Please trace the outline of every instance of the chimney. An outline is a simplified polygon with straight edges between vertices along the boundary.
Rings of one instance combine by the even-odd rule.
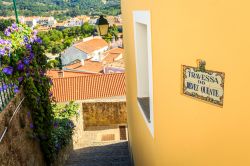
[[[62,70],[58,71],[58,76],[59,78],[63,78],[64,76],[64,72],[65,71]]]
[[[84,59],[82,59],[81,62],[81,66],[84,66]]]

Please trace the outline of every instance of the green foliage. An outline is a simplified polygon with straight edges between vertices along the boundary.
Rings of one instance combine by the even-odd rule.
[[[1,19],[0,22],[0,31],[2,31],[3,32],[7,27],[12,25],[13,22],[14,24],[14,20],[5,20]]]
[[[60,63],[58,63],[58,67],[61,71],[62,69],[62,65],[61,55],[55,59]]]
[[[28,135],[32,138],[39,140],[44,156],[47,165],[51,165],[55,160],[60,149],[70,142],[74,126],[70,119],[68,119],[77,114],[75,110],[79,108],[71,101],[64,109],[66,113],[54,114],[53,109],[54,107],[52,97],[50,93],[52,82],[50,78],[45,75],[46,71],[48,67],[47,60],[45,53],[45,48],[41,43],[43,42],[36,35],[36,31],[33,31],[25,25],[11,24],[13,25],[6,29],[4,39],[0,39],[0,49],[1,53],[0,60],[1,64],[0,69],[0,76],[5,79],[6,86],[11,88],[16,93],[18,93],[20,87],[22,87],[25,97],[26,104],[31,111],[28,116],[32,118],[32,123],[30,126],[34,132]],[[62,33],[58,32],[58,38],[62,38]],[[22,118],[20,118],[20,125],[24,127],[22,124]],[[2,84],[0,88],[4,88]]]
[[[115,40],[119,39],[118,38],[118,36],[119,32],[118,29],[116,25],[112,25],[114,26],[109,27],[108,34],[103,37],[103,39],[107,41],[107,42],[111,42],[114,36]]]
[[[52,150],[55,153],[51,153],[53,158],[55,159],[60,149],[69,144],[72,139],[73,131],[75,126],[71,120],[71,118],[76,117],[78,117],[79,112],[79,104],[77,104],[71,101],[69,104],[55,104],[53,107],[54,116],[52,134],[52,139],[50,143],[50,147],[53,147]]]
[[[29,78],[25,79],[23,83],[24,91],[26,98],[27,104],[32,111],[31,114],[34,127],[33,128],[34,136],[40,140],[41,148],[44,154],[45,160],[49,166],[54,160],[54,147],[50,146],[50,142],[53,142],[52,132],[53,130],[52,124],[53,120],[53,114],[51,100],[49,93],[51,87],[50,78],[49,78],[39,72],[46,70],[46,63],[47,58],[44,54],[44,52],[39,45],[34,46],[34,52],[36,56],[37,54],[34,64],[35,68],[33,68],[34,76]]]
[[[65,49],[69,47],[73,44],[74,40],[75,39],[79,38],[83,38],[91,36],[94,32],[95,31],[95,27],[94,26],[89,24],[90,23],[85,23],[81,26],[77,27],[67,28],[63,30],[51,30],[47,32],[39,32],[38,35],[43,41],[43,45],[45,48],[46,52],[54,54],[57,54],[61,52]]]
[[[59,61],[56,59],[48,61],[47,65],[49,69],[50,67],[51,69],[54,68],[58,68],[59,66]]]
[[[75,116],[78,117],[78,115],[79,111],[78,113],[80,107],[79,104],[75,103],[72,101],[69,102],[69,103],[65,105],[66,104],[58,104],[55,106],[54,107],[54,113],[56,118],[61,119],[67,118],[69,119]]]
[[[17,1],[17,7],[20,15],[29,16],[37,15],[38,16],[50,16],[52,15],[59,19],[64,19],[68,17],[73,17],[79,15],[98,15],[102,14],[113,15],[117,15],[121,13],[120,4],[120,0],[108,0],[106,4],[103,3],[102,0],[35,0],[37,1],[31,0],[24,0],[20,1]],[[7,5],[0,2],[0,16],[7,16],[14,15],[14,13],[12,5]],[[12,0],[5,0],[5,2],[12,2]]]

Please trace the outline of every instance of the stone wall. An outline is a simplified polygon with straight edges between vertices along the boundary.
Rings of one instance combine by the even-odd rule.
[[[84,127],[97,126],[106,126],[118,124],[127,124],[127,119],[126,102],[88,102],[90,103],[84,102],[86,103],[82,103],[83,115]]]
[[[8,105],[4,111],[0,113],[0,137],[4,130],[5,126],[9,126],[5,136],[0,144],[0,166],[41,166],[45,165],[40,147],[39,142],[31,137],[32,130],[30,129],[31,117],[28,116],[29,109],[23,105],[25,104],[20,105],[20,109],[13,118],[12,123],[8,124],[9,121],[20,102],[23,97],[21,94],[18,94]]]

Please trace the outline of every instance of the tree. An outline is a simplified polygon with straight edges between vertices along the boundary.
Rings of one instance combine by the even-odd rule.
[[[95,26],[91,25],[87,22],[85,23],[81,26],[82,33],[83,32],[85,34],[92,35],[93,34],[95,30]]]
[[[49,68],[53,68],[51,69],[56,68],[57,68],[59,64],[59,61],[56,59],[48,61],[47,66]]]
[[[106,4],[103,3],[102,0],[36,0],[36,3],[34,3],[34,0],[21,0],[17,2],[18,7],[19,15],[30,16],[34,15],[39,16],[53,16],[60,19],[61,20],[65,19],[67,17],[74,17],[78,15],[82,15],[91,13],[92,14],[98,14],[117,15],[121,13],[120,2],[120,0],[108,0]],[[0,1],[0,16],[9,16],[14,15],[13,10],[11,5],[3,5]],[[7,2],[12,2],[12,0],[3,0]]]
[[[107,42],[111,42],[111,41],[113,38],[114,36],[116,41],[118,39],[118,35],[119,33],[118,29],[116,25],[112,25],[114,26],[109,27],[108,34],[103,37],[103,39],[107,41]]]
[[[65,49],[70,46],[72,45],[73,41],[73,39],[71,38],[66,38],[64,41],[64,49]]]

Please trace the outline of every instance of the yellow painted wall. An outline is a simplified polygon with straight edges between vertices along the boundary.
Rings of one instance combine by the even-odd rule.
[[[250,0],[160,0],[122,0],[122,11],[124,23],[124,37],[126,64],[127,88],[128,114],[130,141],[133,152],[135,162],[135,166],[250,166],[250,7]],[[155,137],[153,138],[150,133],[138,108],[136,97],[137,96],[134,41],[133,18],[132,12],[136,10],[151,10],[152,39],[154,104],[154,121]],[[225,83],[225,95],[223,108],[218,107],[181,95],[181,65],[187,65],[196,66],[196,59],[202,59],[206,60],[207,64],[206,68],[223,72],[226,74]]]

